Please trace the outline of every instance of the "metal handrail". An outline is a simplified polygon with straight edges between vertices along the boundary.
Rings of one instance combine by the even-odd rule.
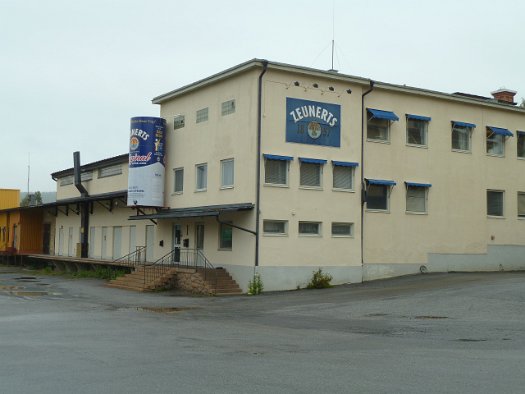
[[[135,251],[127,254],[128,255],[123,256],[112,261],[112,263],[126,266],[133,267],[141,266],[146,260],[146,246],[136,246]]]
[[[202,269],[204,280],[214,282],[214,288],[217,288],[217,273],[214,267],[201,250],[195,249],[175,248],[152,263],[143,262],[142,266],[144,277],[143,284],[145,288],[147,282],[148,283],[153,282],[163,276],[172,269],[177,268],[193,269],[196,272]]]

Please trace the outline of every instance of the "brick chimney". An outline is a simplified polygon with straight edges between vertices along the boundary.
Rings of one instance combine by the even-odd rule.
[[[509,89],[502,88],[492,92],[491,93],[495,100],[496,100],[501,103],[514,105],[518,104],[514,101],[514,96],[515,96],[517,92]]]

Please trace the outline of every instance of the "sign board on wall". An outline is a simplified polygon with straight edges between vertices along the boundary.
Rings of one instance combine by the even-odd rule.
[[[165,145],[166,123],[165,119],[154,117],[133,117],[131,123],[129,154],[128,197],[127,206],[141,206],[164,207],[164,195],[165,157],[164,153]]]
[[[340,117],[340,105],[292,98],[287,97],[286,102],[286,142],[291,142],[336,147],[340,147],[341,122]]]

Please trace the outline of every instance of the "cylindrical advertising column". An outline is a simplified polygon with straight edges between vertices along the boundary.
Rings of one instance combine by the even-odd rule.
[[[131,122],[129,161],[128,190],[127,206],[139,206],[164,207],[164,188],[165,166],[164,153],[165,145],[166,123],[165,119],[154,117],[132,117]]]

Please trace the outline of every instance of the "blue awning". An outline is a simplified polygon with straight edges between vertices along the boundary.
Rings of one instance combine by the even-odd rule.
[[[417,115],[411,114],[406,114],[407,119],[409,119],[425,121],[429,122],[431,119],[431,117]]]
[[[293,157],[288,156],[284,156],[267,154],[263,154],[263,157],[266,159],[274,160],[291,161],[293,160]]]
[[[367,108],[367,111],[371,114],[373,118],[389,120],[390,121],[398,121],[399,117],[393,112]]]
[[[332,164],[335,166],[350,167],[357,167],[359,164],[356,162],[352,162],[336,161],[332,160]]]
[[[303,163],[320,164],[324,164],[328,161],[327,160],[321,159],[317,159],[309,158],[299,157],[299,161]]]
[[[428,188],[432,186],[431,184],[425,183],[406,182],[405,182],[406,186],[409,187],[407,186],[413,187],[417,187]]]
[[[493,126],[488,126],[486,127],[494,133],[494,134],[501,135],[509,137],[513,137],[513,133],[508,130],[509,129],[495,127]]]
[[[366,179],[366,182],[370,185],[379,185],[392,186],[396,185],[396,182],[391,180],[370,179],[369,179]]]
[[[475,124],[463,122],[456,121],[452,121],[453,128],[454,127],[458,126],[461,127],[475,128],[476,126]]]

